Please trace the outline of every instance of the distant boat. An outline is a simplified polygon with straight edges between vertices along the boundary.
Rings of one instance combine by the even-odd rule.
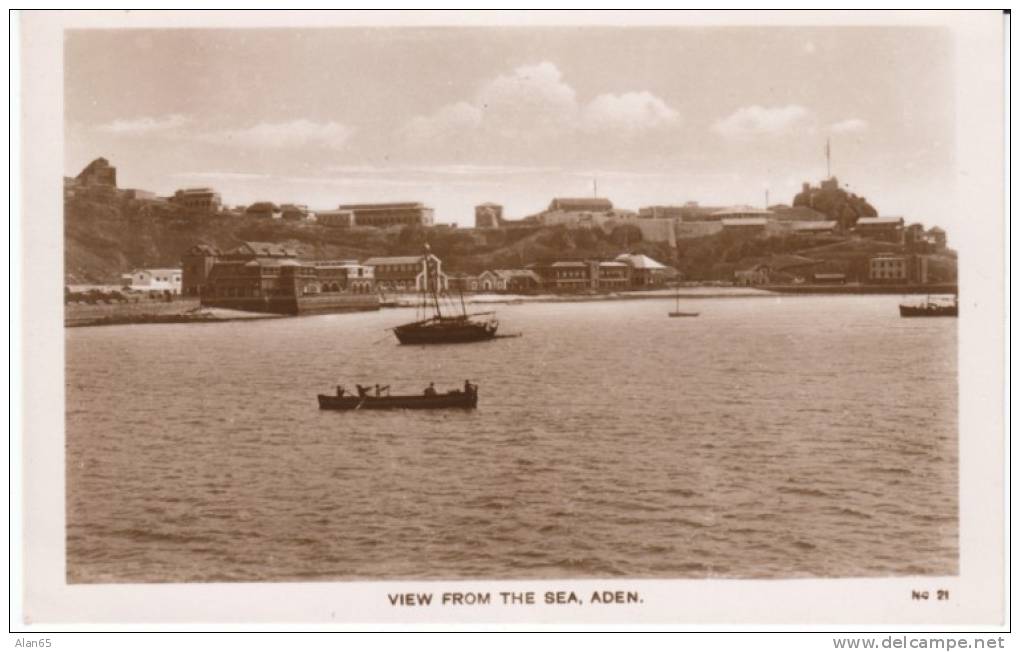
[[[465,389],[452,390],[444,394],[390,395],[375,396],[367,394],[362,396],[354,395],[332,395],[318,394],[319,409],[338,410],[362,410],[411,409],[440,409],[455,408],[472,409],[477,407],[478,393],[476,385],[467,385]]]
[[[672,318],[675,317],[695,317],[699,316],[700,312],[688,312],[680,311],[680,296],[679,287],[677,288],[676,303],[676,310],[668,313],[668,316]]]
[[[914,305],[906,304],[899,304],[900,317],[958,317],[958,299],[954,296],[951,304],[947,303],[941,303],[934,301],[929,296],[924,303]]]
[[[425,313],[431,315],[423,319],[393,328],[394,333],[401,344],[434,344],[463,343],[488,340],[496,337],[499,324],[492,311],[467,314],[462,295],[460,315],[444,315],[440,306],[438,289],[440,284],[437,266],[433,277],[433,266],[431,262],[429,248],[426,244],[425,257],[426,268],[425,287],[422,293],[422,307]],[[475,319],[482,316],[489,316],[484,320]]]

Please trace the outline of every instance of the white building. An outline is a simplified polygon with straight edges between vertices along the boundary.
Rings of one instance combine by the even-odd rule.
[[[182,268],[151,268],[149,269],[137,269],[128,274],[122,275],[122,286],[144,291],[170,291],[174,294],[180,294],[182,287]]]

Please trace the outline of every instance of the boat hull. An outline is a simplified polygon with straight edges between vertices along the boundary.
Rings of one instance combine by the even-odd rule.
[[[916,306],[900,305],[899,309],[901,317],[958,317],[958,308],[956,305],[934,306]]]
[[[471,409],[477,407],[477,392],[468,393],[459,392],[429,396],[423,395],[401,396],[368,396],[364,397],[352,396],[318,395],[319,409],[340,410],[381,410],[404,409],[448,409],[452,408]]]
[[[483,324],[472,323],[425,325],[424,326],[412,325],[394,328],[394,332],[399,342],[404,345],[462,343],[489,340],[496,337],[496,329]]]
[[[696,317],[701,313],[695,312],[670,312],[668,317]]]

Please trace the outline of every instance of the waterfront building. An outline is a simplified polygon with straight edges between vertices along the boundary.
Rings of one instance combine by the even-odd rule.
[[[190,210],[213,213],[221,211],[222,203],[220,195],[211,188],[202,187],[204,188],[190,188],[177,190],[169,200],[173,203],[182,206]]]
[[[934,246],[936,250],[942,250],[946,248],[947,244],[947,238],[946,233],[942,228],[935,226],[928,230],[927,235]]]
[[[122,284],[130,289],[148,291],[169,291],[175,295],[180,294],[182,289],[182,268],[148,268],[146,269],[135,269],[129,274],[122,275]]]
[[[504,280],[505,290],[513,292],[534,291],[540,287],[542,282],[540,277],[534,271],[525,269],[496,269],[493,273]]]
[[[383,290],[394,291],[424,291],[428,289],[430,270],[434,278],[438,274],[439,284],[439,290],[449,290],[449,280],[446,274],[442,272],[441,260],[433,254],[428,254],[428,257],[421,255],[413,256],[375,257],[364,260],[362,264],[373,268],[375,281],[378,287]]]
[[[313,261],[318,283],[318,292],[323,293],[349,292],[355,294],[375,293],[374,267],[362,264],[355,260],[344,260],[328,261]]]
[[[432,226],[434,221],[434,211],[420,202],[398,202],[394,203],[371,203],[339,205],[338,211],[350,211],[353,215],[353,225],[374,227],[381,228],[397,226]]]
[[[597,272],[598,272],[597,283],[598,288],[613,289],[627,289],[631,284],[631,267],[627,263],[620,261],[602,261],[598,263]]]
[[[630,282],[633,287],[650,287],[661,285],[671,273],[670,268],[643,254],[621,254],[615,258],[616,261],[626,263],[630,268]]]
[[[218,248],[204,244],[198,244],[189,249],[182,257],[182,293],[187,296],[200,296],[205,285],[210,271],[222,252]]]
[[[868,277],[870,281],[885,282],[906,282],[908,277],[906,257],[885,254],[871,258],[869,261],[869,270]]]
[[[856,234],[862,237],[892,243],[903,243],[903,235],[904,221],[902,217],[863,217],[858,219],[853,229]]]
[[[881,254],[868,260],[868,280],[872,282],[885,283],[911,283],[924,284],[928,282],[929,263],[927,255],[915,255],[900,256],[893,254]]]
[[[483,229],[498,228],[503,224],[503,207],[498,204],[488,202],[479,205],[475,207],[475,228]]]
[[[123,197],[133,200],[140,201],[161,201],[154,192],[138,189],[125,189],[121,191]]]
[[[447,277],[448,287],[450,291],[465,292],[476,292],[479,288],[479,278],[478,276],[460,272],[448,272]]]

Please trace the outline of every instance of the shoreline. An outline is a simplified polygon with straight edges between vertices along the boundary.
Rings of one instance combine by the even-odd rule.
[[[744,287],[726,286],[690,286],[679,291],[664,289],[583,294],[477,294],[464,297],[465,303],[478,306],[495,305],[519,305],[529,303],[582,303],[602,301],[701,299],[773,298],[785,295],[842,295],[883,294],[887,295],[956,294],[956,284],[940,284],[931,286],[805,285],[777,285]],[[116,304],[104,305],[100,314],[74,316],[73,312],[97,312],[93,310],[84,311],[79,307],[65,306],[64,328],[142,324],[203,324],[251,320],[274,319],[307,316],[252,312],[199,305],[195,302],[188,302],[183,306],[156,304],[140,310],[136,303],[130,308]],[[380,305],[380,309],[412,308],[420,305],[420,298],[413,294],[391,295]],[[317,312],[308,314],[334,314]],[[340,314],[351,311],[336,311]]]

